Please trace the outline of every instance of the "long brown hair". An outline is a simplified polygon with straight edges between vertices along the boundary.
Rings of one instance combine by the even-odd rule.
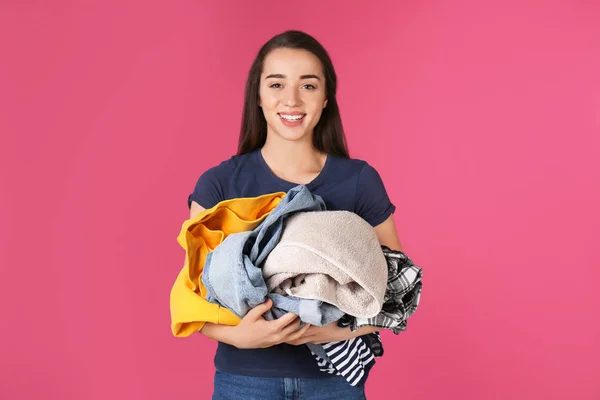
[[[280,48],[302,49],[310,52],[318,58],[322,65],[325,78],[327,105],[324,109],[320,119],[314,129],[313,138],[313,145],[317,150],[340,157],[349,158],[349,154],[338,105],[336,98],[337,78],[332,62],[326,50],[315,38],[303,32],[291,30],[275,36],[265,43],[259,51],[250,69],[246,85],[242,125],[238,145],[238,154],[244,154],[260,148],[265,144],[267,135],[267,124],[259,104],[259,96],[260,78],[266,56],[273,50]]]

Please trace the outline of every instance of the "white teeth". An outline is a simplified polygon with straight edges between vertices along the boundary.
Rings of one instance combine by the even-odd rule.
[[[280,114],[281,117],[285,119],[291,121],[303,119],[304,115],[286,115]]]

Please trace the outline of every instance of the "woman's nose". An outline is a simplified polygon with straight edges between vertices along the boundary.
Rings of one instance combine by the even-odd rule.
[[[282,102],[285,106],[292,107],[297,106],[300,102],[300,97],[298,91],[294,89],[289,89],[284,91],[283,90],[283,95]]]

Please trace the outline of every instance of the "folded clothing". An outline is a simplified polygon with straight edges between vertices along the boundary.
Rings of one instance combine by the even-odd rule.
[[[318,299],[335,306],[347,313],[367,318],[376,316],[381,310],[385,296],[388,269],[386,260],[374,229],[356,214],[345,211],[324,211],[320,212],[298,212],[286,219],[279,242],[266,258],[262,271],[269,291],[307,299]],[[383,350],[379,334],[374,334],[345,341],[327,343],[322,345],[307,344],[322,371],[344,377],[348,383],[354,386],[364,381],[375,362],[375,357],[382,355]]]
[[[206,300],[207,291],[200,279],[207,255],[217,247],[230,234],[251,230],[257,227],[278,205],[285,196],[284,191],[251,198],[240,198],[223,201],[211,208],[203,211],[193,218],[186,220],[183,224],[177,240],[186,252],[185,264],[179,273],[171,289],[170,296],[171,330],[175,337],[183,337],[188,336],[200,330],[206,322],[229,325],[237,325],[241,319],[226,308],[210,302]]]
[[[337,321],[345,312],[319,298],[303,299],[292,296],[285,296],[286,293],[272,293],[268,289],[260,267],[273,249],[279,244],[286,220],[299,213],[307,215],[327,209],[321,197],[314,195],[302,184],[290,189],[275,209],[254,230],[229,235],[223,242],[207,255],[201,280],[207,288],[207,300],[225,307],[242,319],[249,311],[269,298],[273,299],[273,306],[264,315],[265,319],[275,319],[290,311],[300,316],[302,321],[318,326],[323,326]]]
[[[374,319],[380,314],[387,298],[389,262],[373,228],[356,214],[346,211],[327,211],[321,198],[313,195],[301,184],[290,191],[259,225],[250,231],[229,234],[205,259],[201,282],[206,286],[206,300],[226,308],[242,319],[248,311],[268,298],[273,299],[273,307],[263,316],[267,319],[276,319],[288,311],[300,316],[301,320],[320,327],[339,320],[345,314],[352,315],[356,322]],[[363,382],[376,357],[384,354],[379,334],[375,333],[347,341],[327,343],[322,345],[307,344],[322,371],[343,376],[352,386]]]
[[[415,313],[419,305],[422,288],[422,269],[414,264],[412,260],[404,253],[400,251],[392,250],[386,246],[382,246],[383,253],[386,259],[388,270],[388,279],[384,302],[381,312],[373,318],[359,318],[347,314],[338,321],[338,326],[343,327],[349,326],[353,332],[363,326],[372,326],[391,330],[395,335],[406,329],[408,318]]]
[[[388,269],[386,260],[374,229],[358,215],[347,211],[315,211],[313,212],[297,212],[286,219],[280,240],[266,258],[262,269],[262,273],[269,292],[305,299],[316,299],[335,306],[345,313],[362,318],[373,318],[381,311],[386,290]]]

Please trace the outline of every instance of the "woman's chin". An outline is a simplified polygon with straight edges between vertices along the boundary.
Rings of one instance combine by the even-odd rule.
[[[306,132],[306,130],[302,129],[291,128],[284,127],[283,129],[279,128],[274,133],[283,140],[297,142],[307,140],[311,138],[310,132]]]

